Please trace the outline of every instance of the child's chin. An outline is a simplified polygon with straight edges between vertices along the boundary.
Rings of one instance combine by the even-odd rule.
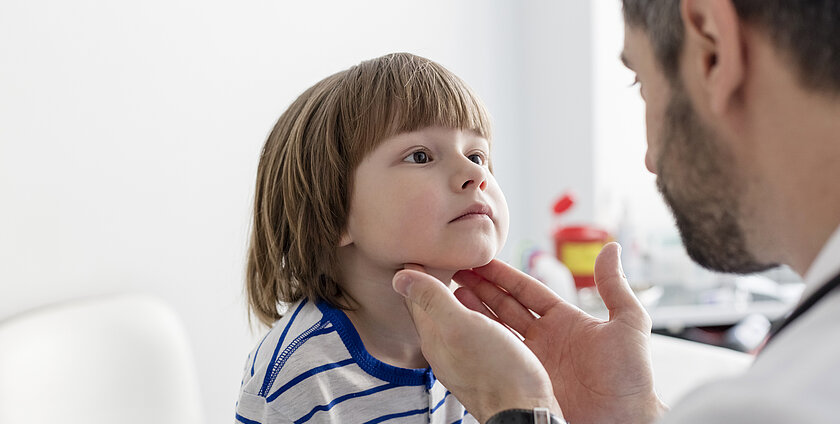
[[[474,268],[486,265],[491,262],[502,249],[502,246],[498,246],[498,248],[487,249],[480,251],[474,252],[474,257],[469,261],[473,264],[468,268]]]
[[[476,255],[471,258],[465,258],[465,260],[456,264],[454,269],[458,270],[475,268],[480,267],[486,265],[495,257],[495,253],[491,254],[489,253],[487,254],[482,254]]]
[[[439,257],[434,259],[427,259],[423,265],[428,269],[448,270],[455,272],[461,270],[475,268],[483,266],[489,263],[496,255],[496,249],[487,249],[485,250],[475,250],[468,252],[460,252],[460,254],[443,257]]]
[[[486,265],[491,262],[495,255],[486,258],[482,258],[482,259],[477,261],[469,266],[461,269],[474,268],[480,267]]]

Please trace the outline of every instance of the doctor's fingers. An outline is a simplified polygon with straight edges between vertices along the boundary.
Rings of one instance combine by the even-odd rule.
[[[504,324],[512,329],[517,333],[523,336],[536,319],[529,309],[524,306],[508,293],[489,281],[485,280],[476,274],[460,273],[455,279],[465,286],[458,290],[468,289],[475,296],[477,301],[490,308],[489,312],[494,314],[494,319]],[[466,305],[474,310],[471,305]]]
[[[527,274],[501,261],[494,259],[487,265],[467,271],[461,271],[455,274],[455,280],[459,282],[464,281],[463,285],[476,284],[483,280],[498,286],[505,291],[524,307],[533,311],[540,315],[544,315],[552,308],[557,306],[558,302],[563,303],[559,296],[539,281]]]
[[[460,287],[454,291],[455,297],[465,306],[471,310],[482,314],[495,321],[499,322],[498,318],[469,287]]]

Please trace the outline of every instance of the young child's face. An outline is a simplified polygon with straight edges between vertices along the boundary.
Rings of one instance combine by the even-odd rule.
[[[401,134],[385,140],[362,161],[356,170],[346,233],[344,243],[350,242],[365,259],[385,268],[400,268],[406,263],[417,263],[433,269],[456,270],[485,265],[501,250],[507,235],[509,220],[506,200],[488,166],[490,151],[488,141],[473,132],[439,127],[429,127],[422,130]]]

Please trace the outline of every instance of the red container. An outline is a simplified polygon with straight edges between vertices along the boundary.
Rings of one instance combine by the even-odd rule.
[[[558,229],[554,234],[554,239],[557,258],[569,269],[574,279],[577,289],[595,286],[594,277],[594,271],[595,259],[605,244],[611,240],[610,234],[601,229],[589,226],[566,226]]]
[[[594,277],[594,268],[595,260],[605,244],[612,240],[608,232],[599,228],[588,225],[562,226],[556,230],[553,235],[555,246],[556,256],[570,271],[574,279],[577,289],[595,286]],[[569,193],[565,193],[554,205],[553,210],[556,216],[562,214],[574,205],[574,197]]]

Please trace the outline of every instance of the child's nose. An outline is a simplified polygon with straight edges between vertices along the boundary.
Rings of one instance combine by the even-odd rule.
[[[469,161],[469,165],[465,165],[460,172],[456,173],[454,181],[454,188],[463,191],[476,188],[481,191],[485,190],[487,185],[486,168],[471,161]]]
[[[468,180],[462,184],[462,189],[464,190],[469,189],[471,185],[476,185],[476,181],[474,180]],[[486,188],[486,180],[483,179],[477,183],[478,189],[483,192]]]

